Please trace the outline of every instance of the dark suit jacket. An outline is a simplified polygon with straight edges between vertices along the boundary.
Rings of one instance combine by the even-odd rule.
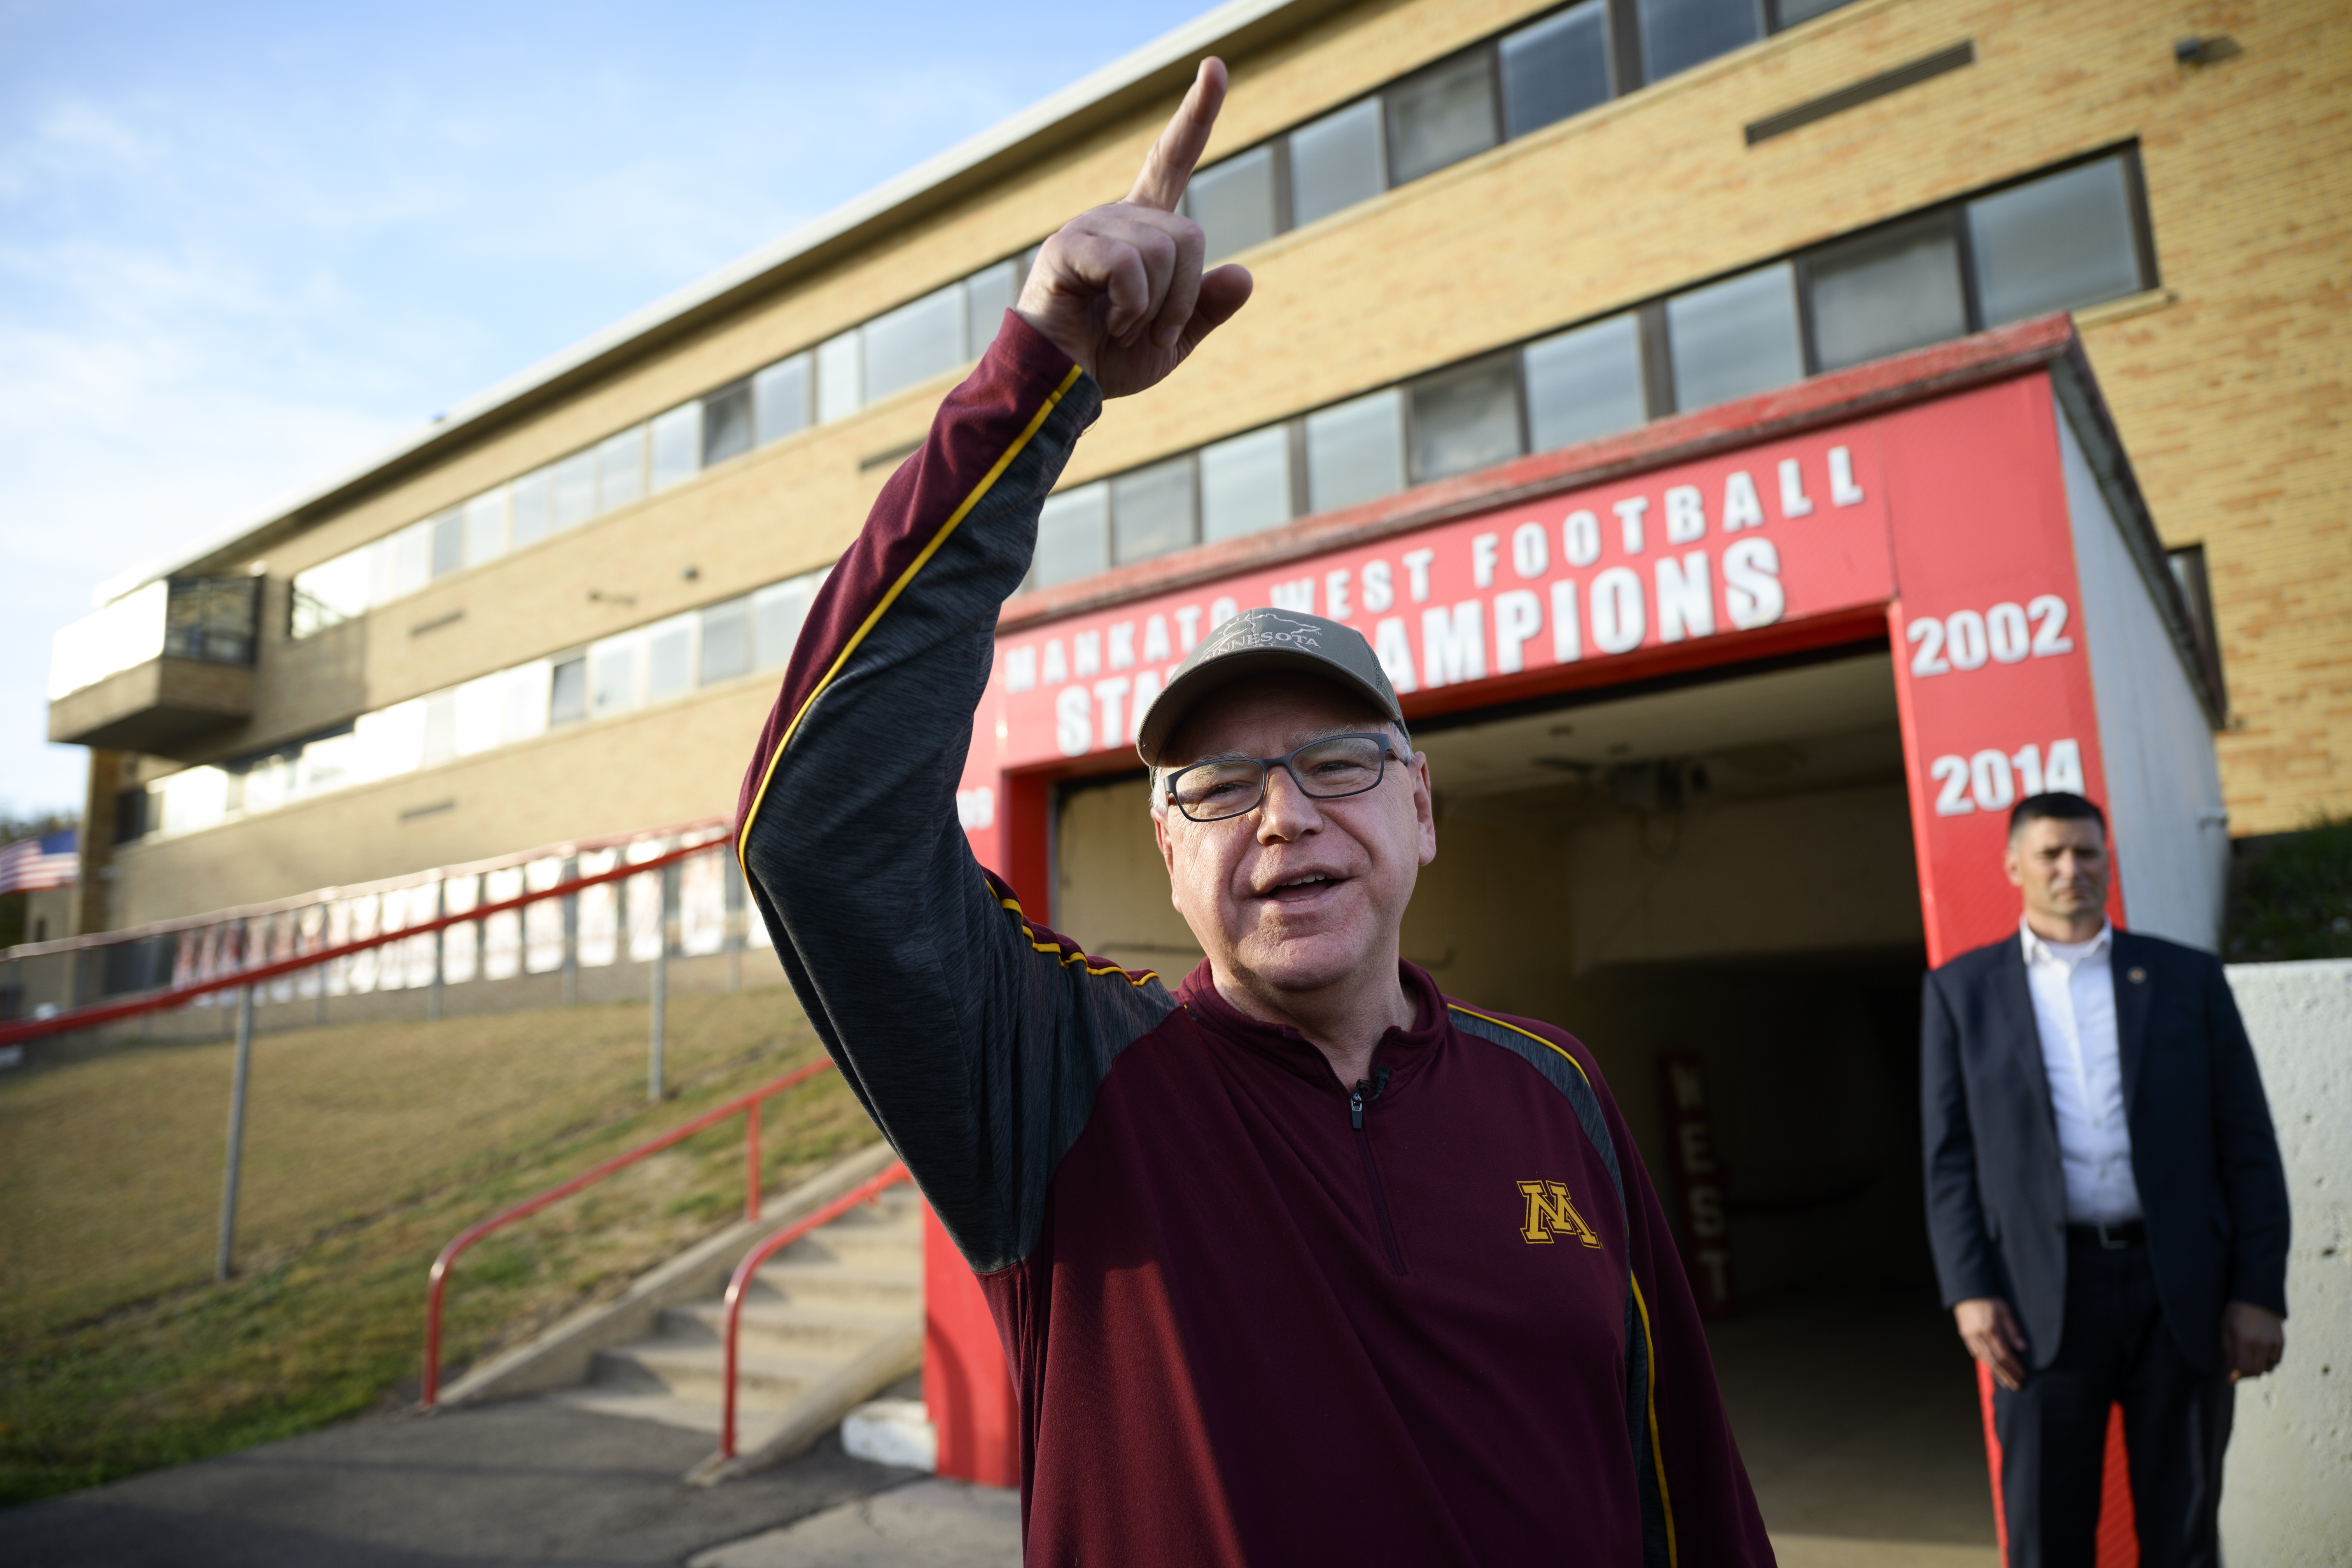
[[[2152,1269],[2167,1321],[2186,1358],[2204,1371],[2218,1366],[2221,1311],[2233,1299],[2284,1313],[2284,1282],[2290,1220],[2283,1167],[2253,1054],[2218,959],[2194,949],[2116,930],[2112,948],[2122,1089]],[[1931,971],[1923,987],[1922,1081],[1927,1202],[1931,1241],[1945,1304],[1995,1295],[2008,1300],[2030,1343],[2029,1364],[2045,1368],[2059,1352],[2067,1274],[2064,1193],[2056,1131],[2020,937],[2012,934]]]

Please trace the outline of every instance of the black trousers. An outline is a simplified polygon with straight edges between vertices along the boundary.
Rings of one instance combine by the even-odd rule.
[[[2091,1240],[2070,1238],[2063,1330],[2058,1355],[2014,1393],[1995,1387],[1993,1416],[2002,1449],[2001,1482],[2010,1568],[2090,1568],[2095,1563],[2109,1406],[2121,1404],[2142,1568],[2219,1568],[2217,1520],[2222,1458],[2234,1411],[2234,1392],[2224,1368],[2201,1373],[2188,1362],[2164,1320],[2144,1244],[2108,1249]]]

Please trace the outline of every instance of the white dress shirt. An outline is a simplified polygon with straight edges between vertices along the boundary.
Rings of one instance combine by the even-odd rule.
[[[2095,939],[2076,944],[2048,942],[2021,921],[2021,933],[2030,990],[2053,1110],[2064,1178],[2066,1220],[2074,1224],[2118,1223],[2139,1219],[2143,1213],[2132,1170],[2130,1141],[2125,1116],[2111,951],[2112,927],[2105,923]]]

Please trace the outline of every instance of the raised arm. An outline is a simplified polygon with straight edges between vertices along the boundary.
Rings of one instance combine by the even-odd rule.
[[[948,1230],[977,1269],[1003,1268],[1034,1245],[1052,1168],[1085,1123],[1097,1085],[1117,1051],[1155,1025],[1171,1005],[1158,982],[1089,961],[1032,921],[971,858],[952,799],[991,666],[998,609],[1028,572],[1041,505],[1103,397],[1153,385],[1247,298],[1248,276],[1233,268],[1202,277],[1200,231],[1172,211],[1223,96],[1223,66],[1209,61],[1126,201],[1089,212],[1048,240],[1020,299],[977,371],[944,401],[923,447],[895,473],[814,603],[739,796],[737,845],[749,884],[791,981],[842,1072],[919,1181]]]

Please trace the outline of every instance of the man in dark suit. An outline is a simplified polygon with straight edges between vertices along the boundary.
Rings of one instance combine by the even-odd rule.
[[[2010,1568],[2093,1564],[2109,1406],[2121,1404],[2143,1565],[2218,1564],[2216,1511],[2236,1379],[2271,1372],[2283,1355],[2288,1205],[2281,1159],[2252,1049],[2218,959],[2197,950],[2111,928],[2104,914],[2111,870],[2103,814],[2080,795],[2042,793],[2019,803],[2011,817],[2005,868],[2024,902],[2019,933],[1965,954],[1927,974],[1923,994],[1923,1110],[1928,1225],[1943,1296],[1971,1353],[1991,1368]]]

